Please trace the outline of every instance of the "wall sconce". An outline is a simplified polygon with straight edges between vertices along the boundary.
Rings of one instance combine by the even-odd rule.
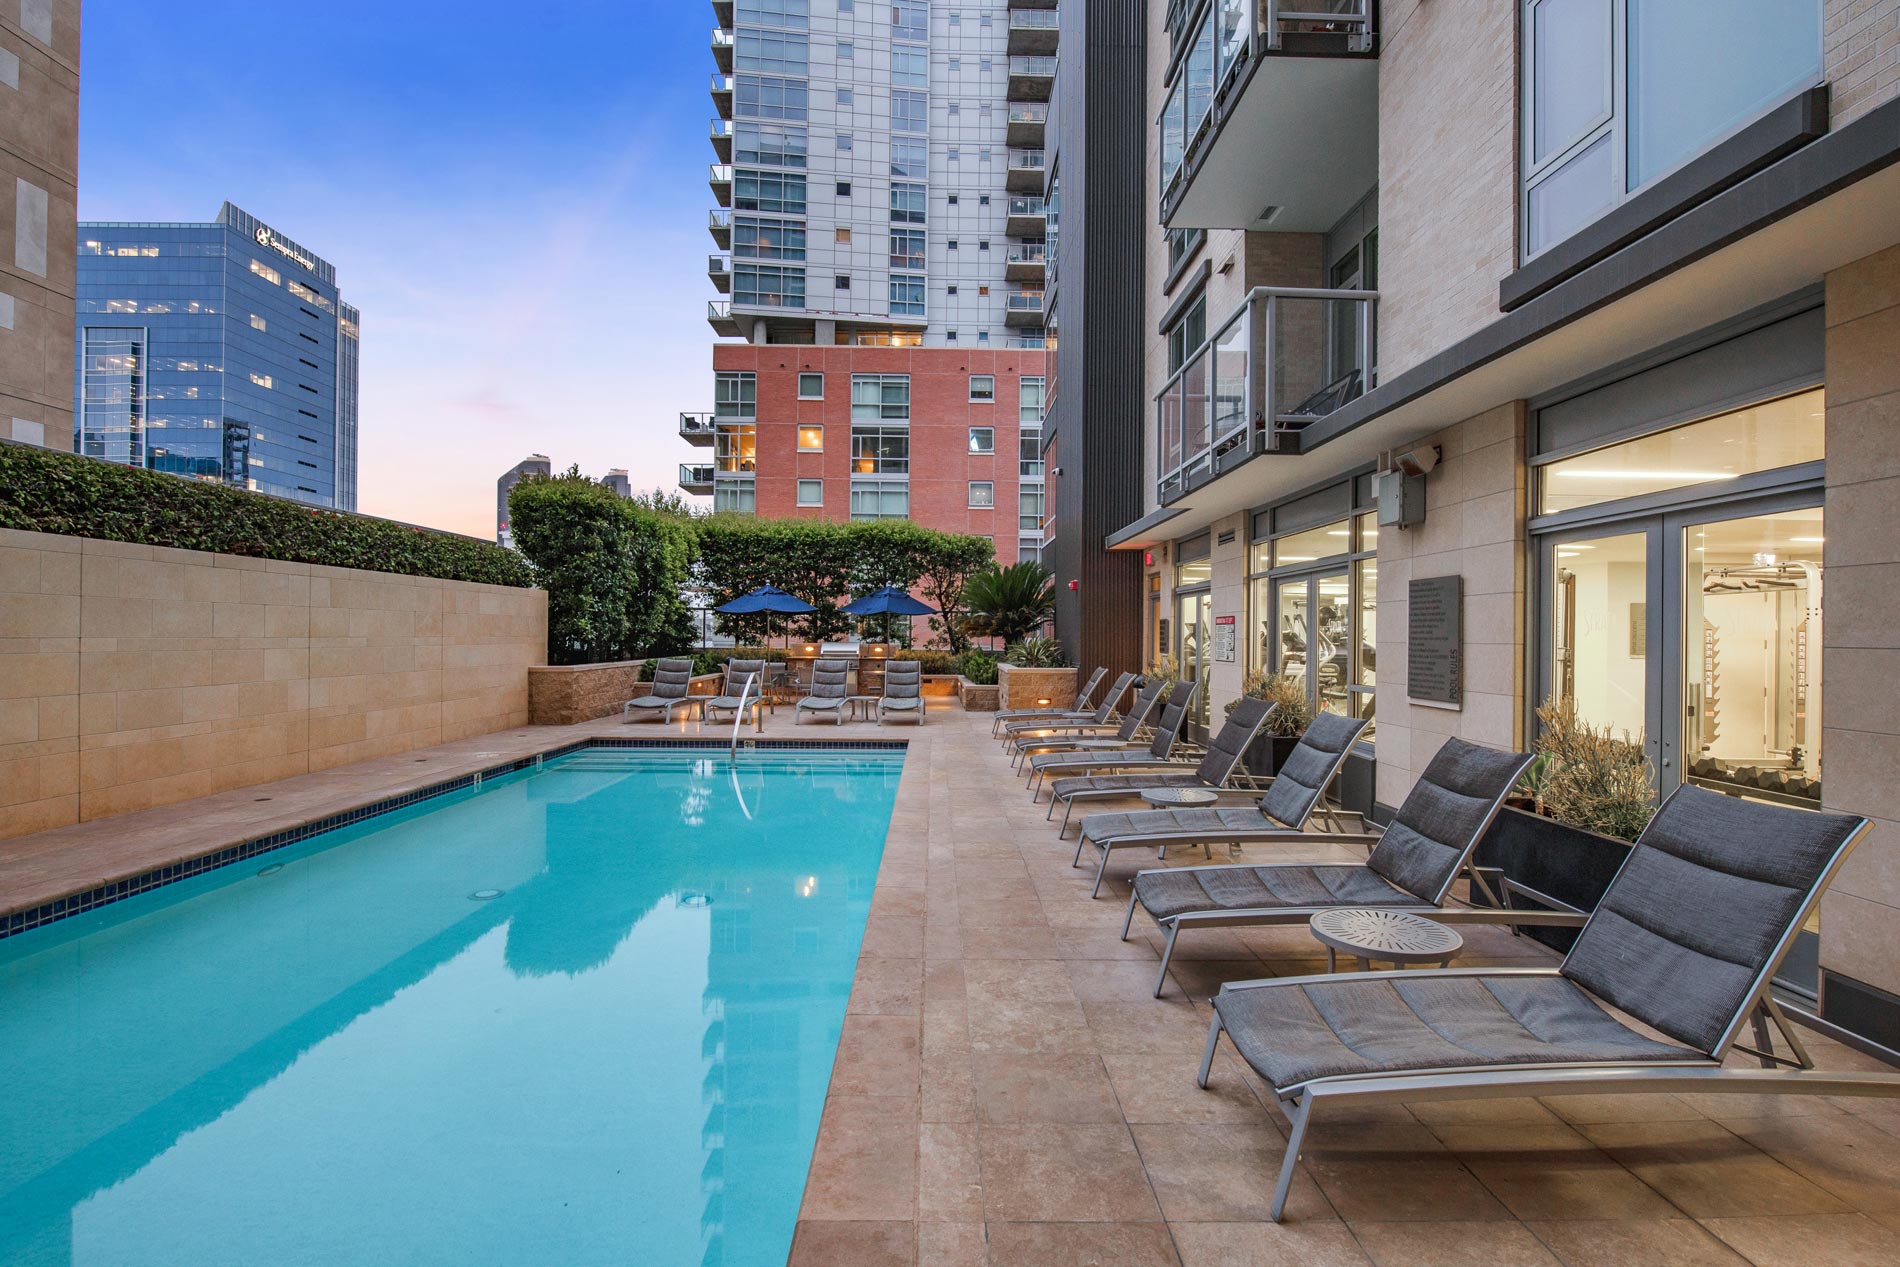
[[[1039,697],[1036,702],[1039,707],[1050,707],[1052,704],[1052,699],[1049,697]]]

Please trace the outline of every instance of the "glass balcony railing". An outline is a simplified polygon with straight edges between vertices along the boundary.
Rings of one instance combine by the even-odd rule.
[[[1006,295],[1006,310],[1012,312],[1031,312],[1039,314],[1044,310],[1044,295],[1040,292],[1017,292]]]
[[[709,169],[709,183],[713,185],[731,185],[733,178],[733,167],[728,164],[710,164]]]
[[[1042,244],[1026,244],[1012,248],[1008,253],[1007,263],[1013,264],[1043,265],[1046,261],[1046,246]]]
[[[1040,78],[1051,78],[1056,74],[1058,59],[1053,56],[1020,55],[1009,57],[1009,73],[1013,76]]]
[[[1038,29],[1055,30],[1060,28],[1060,14],[1055,9],[1037,10],[1018,10],[1010,12],[1009,24],[1012,29]]]
[[[703,494],[711,492],[714,480],[714,467],[710,464],[689,464],[681,463],[679,467],[679,485],[683,491]]]
[[[1256,452],[1300,452],[1302,432],[1376,385],[1376,292],[1258,287],[1169,378],[1155,399],[1160,499],[1166,503],[1223,472],[1233,463]]]
[[[704,443],[710,442],[716,431],[715,415],[711,413],[681,412],[679,416],[679,435],[688,441]]]
[[[1009,200],[1008,215],[1012,217],[1023,216],[1043,216],[1045,212],[1044,198],[1036,197],[1014,197]]]
[[[1040,102],[1011,102],[1008,111],[1008,123],[1046,123],[1049,111],[1048,103]]]
[[[1040,170],[1045,167],[1045,151],[1038,149],[1012,150],[1009,155],[1009,168],[1014,169],[1033,169]]]

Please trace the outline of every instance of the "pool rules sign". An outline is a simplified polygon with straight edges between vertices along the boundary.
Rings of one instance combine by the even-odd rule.
[[[1463,668],[1462,651],[1462,577],[1456,575],[1411,580],[1409,590],[1408,619],[1408,668],[1407,701],[1433,707],[1459,709],[1462,705]]]

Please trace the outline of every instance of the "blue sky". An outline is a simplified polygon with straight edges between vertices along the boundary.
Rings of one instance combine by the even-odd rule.
[[[706,232],[711,6],[694,0],[456,0],[340,0],[288,10],[266,0],[88,0],[84,8],[79,215],[84,220],[208,221],[227,197],[336,264],[343,295],[363,310],[360,510],[492,537],[494,478],[532,450],[595,474],[624,465],[637,486],[671,485],[688,451],[675,435],[678,410],[709,408],[711,384],[705,255],[716,248]]]

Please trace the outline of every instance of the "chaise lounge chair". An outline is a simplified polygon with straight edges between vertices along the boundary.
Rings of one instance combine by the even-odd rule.
[[[1108,749],[1094,745],[1083,751],[1046,751],[1031,756],[1028,765],[1034,784],[1031,801],[1039,799],[1041,786],[1046,779],[1065,774],[1079,774],[1120,769],[1185,768],[1185,763],[1170,756],[1182,739],[1200,689],[1200,682],[1177,684],[1169,694],[1149,742],[1144,745],[1138,740],[1126,740],[1120,750]]]
[[[925,722],[927,708],[921,685],[921,663],[914,661],[893,661],[886,666],[882,695],[878,701],[877,712],[878,725],[882,725],[887,711],[911,713],[915,716],[919,725]]]
[[[1098,895],[1112,851],[1129,847],[1154,848],[1161,857],[1169,846],[1200,844],[1210,858],[1213,844],[1269,843],[1299,838],[1367,722],[1322,712],[1314,718],[1255,806],[1215,806],[1087,815],[1082,821],[1073,865],[1079,865],[1084,848],[1092,845],[1102,853],[1091,897]],[[1328,834],[1327,841],[1372,843],[1371,836]]]
[[[1097,740],[1126,745],[1135,745],[1143,741],[1139,737],[1161,705],[1168,685],[1157,678],[1144,685],[1119,723],[1073,723],[1012,736],[1013,767],[1019,769],[1026,766],[1032,754],[1074,750]]]
[[[1433,758],[1383,834],[1376,837],[1329,834],[1263,833],[1253,839],[1290,844],[1353,841],[1374,844],[1366,863],[1319,865],[1227,865],[1147,870],[1136,875],[1122,934],[1126,940],[1138,905],[1168,934],[1154,991],[1159,998],[1178,935],[1187,929],[1305,923],[1318,911],[1336,908],[1379,907],[1414,911],[1447,921],[1580,926],[1582,912],[1516,912],[1498,908],[1446,907],[1446,898],[1530,757],[1522,753],[1503,753],[1452,737]]]
[[[1048,820],[1058,802],[1066,807],[1058,838],[1066,838],[1070,816],[1077,802],[1132,797],[1148,789],[1191,788],[1219,790],[1225,787],[1276,705],[1254,698],[1242,698],[1211,742],[1206,755],[1192,768],[1179,761],[1157,765],[1119,764],[1116,772],[1056,778],[1052,784]]]
[[[675,708],[692,709],[698,707],[705,697],[690,696],[690,685],[693,674],[693,661],[689,658],[663,658],[658,661],[650,693],[623,703],[623,721],[631,720],[631,714],[637,710],[662,712],[664,722],[670,723]]]
[[[1002,710],[992,716],[992,738],[998,737],[1001,728],[1010,723],[1062,714],[1085,712],[1090,708],[1090,701],[1106,675],[1106,668],[1097,667],[1078,692],[1073,709],[1057,709],[1052,707]],[[1127,685],[1126,681],[1119,683],[1124,692]],[[1134,675],[1123,675],[1131,681]]]
[[[742,706],[755,711],[763,705],[766,682],[766,661],[762,659],[733,660],[727,661],[721,695],[706,700],[703,715],[710,721],[715,710],[737,714]],[[758,678],[749,697],[745,695],[748,678]]]
[[[1140,682],[1139,675],[1123,672],[1115,681],[1094,710],[1058,710],[1044,713],[1037,709],[1038,715],[1027,719],[1005,722],[1002,726],[1002,743],[1007,750],[1018,735],[1038,733],[1070,724],[1112,724],[1119,717],[1118,706],[1129,690]]]
[[[1239,1054],[1274,1089],[1292,1123],[1269,1215],[1280,1220],[1304,1136],[1316,1106],[1586,1094],[1711,1093],[1900,1096],[1900,1074],[1816,1071],[1770,993],[1771,979],[1832,875],[1869,828],[1868,820],[1751,802],[1685,785],[1672,794],[1642,835],[1561,965],[1553,969],[1396,971],[1227,983],[1213,1001],[1214,1015],[1197,1081],[1204,1088],[1220,1035],[1227,1032]],[[1757,1058],[1761,1068],[1722,1068],[1731,1049]],[[1654,1037],[1606,1011],[1606,1003],[1662,1036]],[[1780,1030],[1791,1056],[1775,1055],[1769,1026]],[[1736,1041],[1752,1020],[1755,1047]]]
[[[809,711],[819,714],[830,713],[834,718],[834,724],[842,725],[849,691],[850,664],[846,661],[833,659],[820,659],[814,662],[810,694],[797,701],[794,710],[794,725],[805,711]]]

